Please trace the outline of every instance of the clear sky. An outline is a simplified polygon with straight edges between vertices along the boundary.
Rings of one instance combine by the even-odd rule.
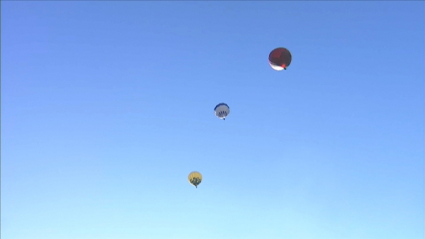
[[[425,235],[425,96],[425,2],[343,1],[204,2],[92,1],[1,1],[1,239],[256,239],[260,238],[299,239],[423,239]],[[276,47],[287,47],[294,58],[286,71],[273,71],[267,61],[269,52]],[[230,114],[225,121],[218,119],[213,112],[214,106],[223,101],[230,106]],[[194,170],[202,172],[203,180],[197,189],[188,182],[187,175]]]

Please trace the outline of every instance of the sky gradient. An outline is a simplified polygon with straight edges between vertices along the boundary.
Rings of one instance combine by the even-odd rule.
[[[425,83],[425,2],[369,1],[282,1],[264,2],[190,1],[186,2],[112,1],[1,1],[1,239],[184,239],[189,238],[216,239],[253,239],[261,238],[308,239],[423,239],[425,235]],[[292,53],[292,62],[286,71],[273,71],[267,62],[268,52],[277,47],[287,47]],[[229,104],[230,114],[225,121],[218,119],[213,112],[215,105],[222,102]],[[187,176],[192,171],[202,172],[203,180],[197,189],[188,182]]]

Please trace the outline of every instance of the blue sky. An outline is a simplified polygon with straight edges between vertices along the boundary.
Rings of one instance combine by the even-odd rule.
[[[286,1],[260,2],[190,1],[186,2],[110,1],[23,2],[1,1],[1,237],[5,239],[113,239],[181,239],[191,237],[207,239],[270,238],[301,239],[423,239],[425,235],[425,152],[424,71],[425,53],[425,2]],[[294,57],[287,71],[273,71],[267,63],[268,52],[277,47],[287,47]],[[213,108],[220,102],[228,103],[231,111],[225,122],[214,116]],[[197,189],[188,183],[187,176],[193,170],[203,173],[203,181]]]

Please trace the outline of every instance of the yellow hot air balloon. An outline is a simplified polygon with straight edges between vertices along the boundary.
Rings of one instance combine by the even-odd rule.
[[[193,185],[197,188],[197,186],[201,183],[202,179],[202,175],[198,172],[196,171],[194,171],[190,173],[188,177],[190,183]]]

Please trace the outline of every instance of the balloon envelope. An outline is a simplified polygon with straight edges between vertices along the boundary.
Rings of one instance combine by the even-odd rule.
[[[221,104],[216,105],[214,109],[215,113],[215,115],[219,118],[224,120],[228,115],[230,113],[230,109],[228,105],[224,103],[219,103]]]
[[[280,47],[271,51],[268,58],[270,66],[275,70],[279,71],[285,69],[290,65],[292,60],[292,56],[288,49],[281,47]]]
[[[202,175],[198,172],[196,171],[194,171],[190,173],[188,177],[190,183],[193,185],[197,188],[197,186],[201,183],[202,179]]]

